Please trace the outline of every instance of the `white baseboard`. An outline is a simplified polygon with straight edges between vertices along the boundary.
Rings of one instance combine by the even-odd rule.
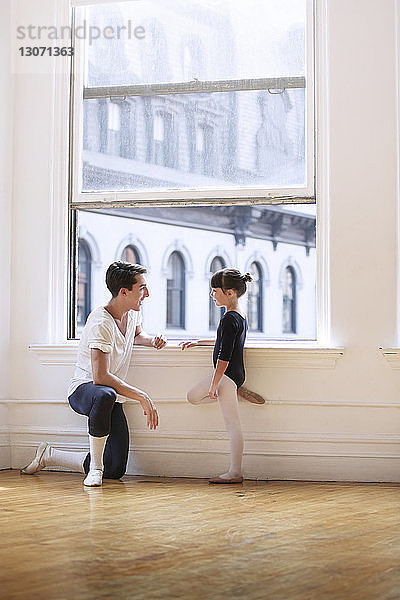
[[[267,455],[250,457],[245,455],[243,462],[243,470],[245,478],[251,480],[286,480],[309,481],[346,481],[369,482],[400,482],[400,458],[343,457],[317,456],[285,456]],[[207,478],[213,475],[226,471],[229,465],[229,454],[212,454],[205,460],[204,454],[186,452],[180,454],[178,460],[175,453],[166,452],[154,455],[150,457],[148,453],[140,451],[136,452],[130,451],[127,474],[178,477],[184,477]]]
[[[11,467],[11,455],[10,446],[8,445],[6,446],[0,446],[0,470],[10,469]]]
[[[0,464],[0,470],[7,469],[11,468],[11,456],[10,439],[8,411],[8,407],[5,400],[1,400],[0,403]]]
[[[400,434],[396,425],[399,405],[380,403],[376,401],[310,405],[303,411],[297,402],[277,401],[266,407],[240,406],[245,441],[244,464],[245,477],[252,479],[334,481],[377,481],[400,482]],[[162,415],[161,427],[156,432],[145,429],[139,407],[129,403],[126,407],[128,422],[133,427],[127,474],[204,478],[223,471],[228,467],[229,445],[217,407],[176,407],[173,399],[164,398],[160,408]],[[72,412],[65,401],[49,400],[15,400],[0,402],[4,425],[0,425],[0,468],[21,468],[30,461],[39,442],[44,440],[61,449],[76,451],[88,451],[88,444],[86,419]],[[350,430],[340,431],[349,415],[360,425],[360,431]],[[359,421],[355,417],[355,410],[359,416]]]
[[[377,481],[400,482],[400,436],[389,434],[308,433],[290,432],[245,432],[244,473],[247,479],[276,480],[350,481],[370,482]],[[229,460],[229,448],[226,432],[214,430],[190,431],[165,431],[154,432],[140,430],[131,433],[131,444],[127,473],[134,475],[147,475],[181,477],[207,477],[227,469]],[[36,446],[45,439],[58,448],[73,451],[88,451],[86,428],[10,426],[11,462],[5,446],[3,468],[7,468],[7,462],[14,468],[21,468],[31,460]]]

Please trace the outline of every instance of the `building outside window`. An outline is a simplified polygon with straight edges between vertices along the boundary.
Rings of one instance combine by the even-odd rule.
[[[283,286],[283,333],[296,333],[296,275],[293,267],[289,266],[285,268]]]
[[[168,113],[162,113],[156,112],[154,119],[153,137],[154,151],[154,162],[158,165],[166,166],[171,168],[175,167],[176,159],[176,134],[173,115]]]
[[[248,285],[248,311],[247,311],[249,331],[254,331],[259,332],[263,331],[263,274],[261,265],[255,261],[250,264],[250,273],[254,280],[246,285]]]
[[[120,155],[121,151],[121,108],[118,103],[113,102],[108,103],[108,113],[107,136],[107,153],[114,155]]]
[[[82,239],[79,239],[78,244],[78,263],[79,267],[78,271],[77,294],[77,325],[79,328],[83,327],[89,314],[92,310],[91,305],[91,270],[92,259],[90,249],[86,241]]]
[[[211,126],[204,124],[199,124],[196,130],[196,162],[197,170],[203,174],[212,176],[215,171],[216,164],[214,132]]]
[[[123,251],[121,256],[121,260],[127,262],[134,264],[141,264],[141,259],[140,254],[136,247],[133,245],[127,245]]]
[[[210,295],[209,304],[209,326],[210,330],[215,330],[218,326],[220,318],[224,315],[225,309],[216,307],[216,306],[213,300]],[[212,261],[210,267],[210,273],[214,274],[213,273],[226,267],[225,262],[221,256],[216,256]]]
[[[185,265],[183,257],[178,251],[173,251],[169,258],[167,269],[167,307],[166,312],[167,316],[166,321],[167,327],[174,328],[185,328]]]

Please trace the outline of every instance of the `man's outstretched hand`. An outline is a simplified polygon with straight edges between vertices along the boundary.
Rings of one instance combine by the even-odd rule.
[[[143,411],[147,418],[147,426],[151,429],[156,429],[159,423],[159,418],[157,410],[153,402],[149,396],[146,393],[143,398],[139,400],[140,403],[143,409]]]
[[[152,346],[157,349],[162,349],[167,344],[167,340],[163,334],[158,334],[152,338]]]

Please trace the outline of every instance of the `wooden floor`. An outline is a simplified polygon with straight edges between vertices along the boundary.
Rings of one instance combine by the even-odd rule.
[[[3,600],[22,599],[60,600],[113,599],[174,599],[197,600],[219,599],[272,600],[400,600],[400,484],[315,483],[309,482],[246,482],[242,485],[212,486],[203,480],[126,477],[121,481],[106,482],[103,488],[83,489],[81,475],[45,472],[32,476],[21,476],[15,471],[0,471],[0,596]]]

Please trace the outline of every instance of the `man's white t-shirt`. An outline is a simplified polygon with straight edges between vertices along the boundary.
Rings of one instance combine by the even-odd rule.
[[[110,355],[109,372],[126,382],[135,335],[136,327],[142,323],[141,312],[132,310],[128,312],[126,333],[123,335],[111,314],[102,306],[92,311],[88,317],[79,342],[77,361],[73,378],[70,380],[67,393],[68,398],[82,383],[93,382],[91,362],[91,350],[96,348]],[[125,402],[125,397],[117,395],[117,402]]]

